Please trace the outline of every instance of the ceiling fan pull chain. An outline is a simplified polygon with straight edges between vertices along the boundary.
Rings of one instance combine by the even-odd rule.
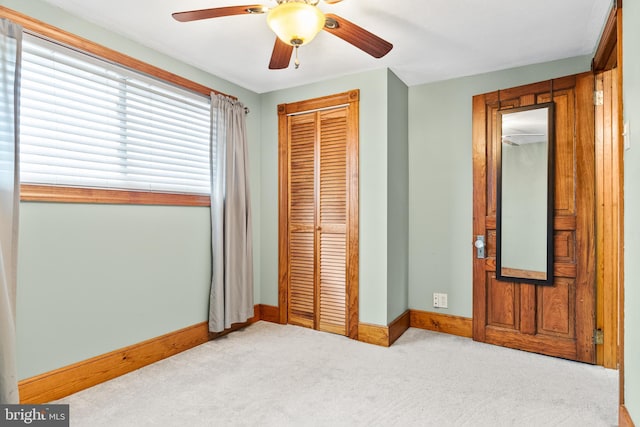
[[[298,57],[298,50],[299,46],[297,44],[295,47],[295,62],[294,60],[295,69],[298,69],[300,65],[300,63]]]

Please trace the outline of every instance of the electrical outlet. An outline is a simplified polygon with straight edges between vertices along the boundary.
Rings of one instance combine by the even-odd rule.
[[[448,295],[445,293],[433,293],[433,307],[436,308],[448,308]]]
[[[439,299],[439,304],[440,308],[448,308],[448,295],[445,293],[441,293]]]

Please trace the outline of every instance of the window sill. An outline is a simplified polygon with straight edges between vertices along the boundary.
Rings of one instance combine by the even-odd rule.
[[[97,204],[155,205],[182,206],[210,206],[210,197],[206,195],[194,195],[167,193],[159,193],[139,191],[119,190],[91,188],[67,187],[43,185],[21,184],[20,189],[20,201],[37,202],[74,203]]]

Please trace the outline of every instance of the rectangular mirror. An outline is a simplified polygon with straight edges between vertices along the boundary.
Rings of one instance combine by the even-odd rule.
[[[496,271],[498,280],[546,285],[553,285],[553,214],[554,164],[553,159],[554,137],[554,103],[546,103],[531,106],[498,111],[498,127],[501,131],[501,148],[497,163],[498,167],[497,200]]]

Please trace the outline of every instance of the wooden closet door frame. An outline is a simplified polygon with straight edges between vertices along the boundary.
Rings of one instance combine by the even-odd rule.
[[[279,321],[282,325],[288,323],[288,282],[289,222],[288,213],[289,195],[288,191],[290,175],[289,170],[289,137],[288,116],[348,106],[347,130],[348,134],[347,153],[347,175],[348,179],[347,222],[346,301],[346,326],[347,336],[357,340],[359,316],[359,169],[359,90],[355,89],[350,91],[313,99],[278,105],[278,157],[279,185],[278,189],[279,205],[279,222],[278,253],[279,287],[278,291]]]

